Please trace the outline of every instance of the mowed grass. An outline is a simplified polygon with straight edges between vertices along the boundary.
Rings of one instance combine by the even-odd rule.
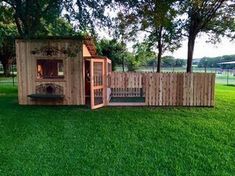
[[[235,87],[231,87],[219,85],[216,88],[216,104],[215,108],[133,108],[112,108],[108,107],[93,111],[87,108],[83,107],[21,106],[17,104],[17,89],[4,86],[0,88],[0,175],[142,175],[220,175],[235,175]]]

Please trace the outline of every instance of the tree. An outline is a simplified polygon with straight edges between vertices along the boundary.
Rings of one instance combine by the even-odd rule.
[[[74,36],[80,36],[83,34],[79,31],[76,31],[72,25],[72,24],[68,22],[65,18],[59,17],[61,18],[56,18],[53,22],[49,23],[45,23],[44,25],[44,29],[43,31],[39,31],[39,35],[42,36]]]
[[[61,12],[62,8],[62,0],[13,0],[15,1],[9,0],[2,0],[2,6],[9,6],[13,9],[14,19],[16,25],[20,36],[23,38],[31,38],[39,35],[41,31],[45,30],[44,21],[47,23],[53,22],[56,18],[58,18]]]
[[[128,71],[132,71],[132,72],[137,70],[140,66],[140,60],[138,60],[138,56],[137,58],[133,53],[128,52],[126,56],[127,67]]]
[[[4,75],[7,76],[11,75],[10,74],[10,63],[14,62],[15,57],[14,40],[14,38],[18,35],[16,26],[14,23],[13,17],[12,15],[13,9],[12,9],[8,7],[1,6],[1,3],[0,6],[0,49],[0,60],[3,66]]]
[[[134,51],[134,54],[136,58],[136,60],[138,60],[141,66],[142,66],[146,65],[149,61],[156,57],[154,52],[152,50],[150,46],[149,45],[148,41],[143,41],[143,42],[135,44],[133,47]]]
[[[140,31],[145,32],[147,36],[149,44],[153,48],[157,48],[157,53],[158,53],[157,57],[158,65],[157,71],[160,72],[160,66],[162,54],[166,51],[173,51],[179,47],[180,47],[181,32],[178,30],[179,22],[175,20],[177,13],[176,9],[174,7],[175,0],[152,0],[130,1],[120,1],[116,0],[124,6],[120,9],[123,10],[118,14],[118,18],[121,26],[126,26],[127,30],[129,30],[129,36],[135,36]]]
[[[10,72],[9,66],[15,59],[15,37],[19,35],[17,31],[18,31],[15,22],[13,14],[14,14],[14,9],[11,7],[0,3],[0,56],[0,60],[3,66],[5,76],[9,76]],[[80,35],[80,33],[76,32],[71,24],[68,22],[63,18],[57,18],[53,21],[49,22],[42,19],[41,20],[41,24],[44,28],[37,29],[37,34],[40,36],[63,36],[76,35]]]
[[[42,31],[45,31],[45,24],[53,23],[56,19],[62,16],[62,12],[63,10],[63,15],[67,20],[70,24],[73,20],[76,30],[76,31],[89,32],[95,35],[95,28],[103,26],[110,26],[110,19],[108,15],[105,15],[105,10],[109,4],[111,5],[112,0],[102,0],[98,1],[82,0],[84,1],[78,0],[77,1],[71,0],[65,0],[67,1],[59,0],[2,0],[2,6],[10,6],[13,10],[15,23],[17,26],[18,31],[21,37],[26,38],[31,38],[40,36]]]
[[[4,40],[1,44],[0,51],[0,60],[3,66],[4,75],[6,76],[6,77],[10,75],[10,64],[14,63],[15,61],[15,52],[14,41],[15,41],[13,37],[11,36],[6,36],[5,35]]]
[[[112,60],[112,64],[113,70],[115,70],[117,65],[122,65],[124,72],[124,66],[125,68],[124,62],[127,58],[127,51],[126,46],[114,39],[112,40],[101,39],[103,40],[98,41],[97,44],[97,50],[98,54],[102,56],[106,56],[110,59]]]
[[[234,23],[235,17],[234,12],[235,14],[235,6],[234,1],[226,0],[184,0],[183,11],[186,11],[188,17],[186,20],[184,25],[187,32],[188,38],[188,44],[187,67],[187,72],[192,72],[192,64],[194,47],[196,38],[200,32],[204,32],[210,35],[210,42],[217,42],[221,39],[218,37],[226,35],[230,37],[234,37],[235,27]]]
[[[78,30],[85,32],[90,32],[95,35],[95,30],[98,27],[110,26],[111,24],[110,17],[107,15],[105,15],[105,10],[112,4],[112,0],[101,0],[97,1],[85,0],[66,0],[64,4],[65,10],[66,8],[66,13],[65,15],[69,21],[75,21],[77,25],[76,26]]]
[[[151,49],[146,41],[140,43],[138,43],[133,46],[134,51],[132,51],[134,52],[128,55],[130,55],[127,60],[128,71],[136,71],[139,67],[147,65],[150,61],[156,58],[155,54]]]
[[[125,71],[125,66],[127,66],[129,72],[130,71],[135,71],[141,66],[146,65],[149,61],[150,60],[155,57],[155,53],[151,51],[146,42],[135,44],[133,50],[134,48],[133,54],[132,52],[128,52],[126,46],[119,42],[115,39],[109,40],[103,39],[97,42],[97,51],[99,55],[106,56],[112,60],[112,64],[114,71],[118,65],[122,65],[122,70]]]
[[[219,67],[220,65],[220,63],[225,62],[235,61],[235,55],[223,55],[225,56],[213,57],[205,57],[201,58],[198,64],[198,67],[201,68],[207,66],[205,67],[212,68]],[[231,64],[232,65],[228,65],[227,64],[228,68],[232,68],[235,66]]]
[[[186,65],[186,60],[184,59],[176,59],[175,62],[175,67],[182,67]]]
[[[175,65],[175,61],[176,61],[174,57],[172,56],[166,56],[162,57],[162,62],[163,60],[162,65],[164,67],[174,67]]]

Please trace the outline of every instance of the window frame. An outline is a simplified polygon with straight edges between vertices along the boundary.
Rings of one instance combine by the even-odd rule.
[[[37,57],[35,61],[35,73],[36,81],[39,82],[64,82],[65,80],[65,59],[60,57],[55,57],[51,58],[45,57],[47,58]],[[63,76],[56,78],[38,78],[38,60],[43,60],[48,61],[46,60],[54,61],[52,60],[57,61],[62,61],[63,67]]]

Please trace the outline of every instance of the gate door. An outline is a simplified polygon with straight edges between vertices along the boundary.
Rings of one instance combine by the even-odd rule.
[[[105,104],[105,69],[104,60],[102,59],[91,59],[90,71],[91,75],[91,90],[91,109],[96,109],[104,106]]]

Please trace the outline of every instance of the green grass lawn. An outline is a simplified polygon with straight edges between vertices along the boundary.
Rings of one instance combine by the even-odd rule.
[[[19,106],[17,103],[17,92],[16,88],[4,86],[0,87],[0,175],[142,175],[216,175],[220,176],[225,175],[235,175],[235,87],[228,87],[217,84],[216,91],[216,104],[215,108],[124,108],[104,108],[93,111],[85,107]]]

